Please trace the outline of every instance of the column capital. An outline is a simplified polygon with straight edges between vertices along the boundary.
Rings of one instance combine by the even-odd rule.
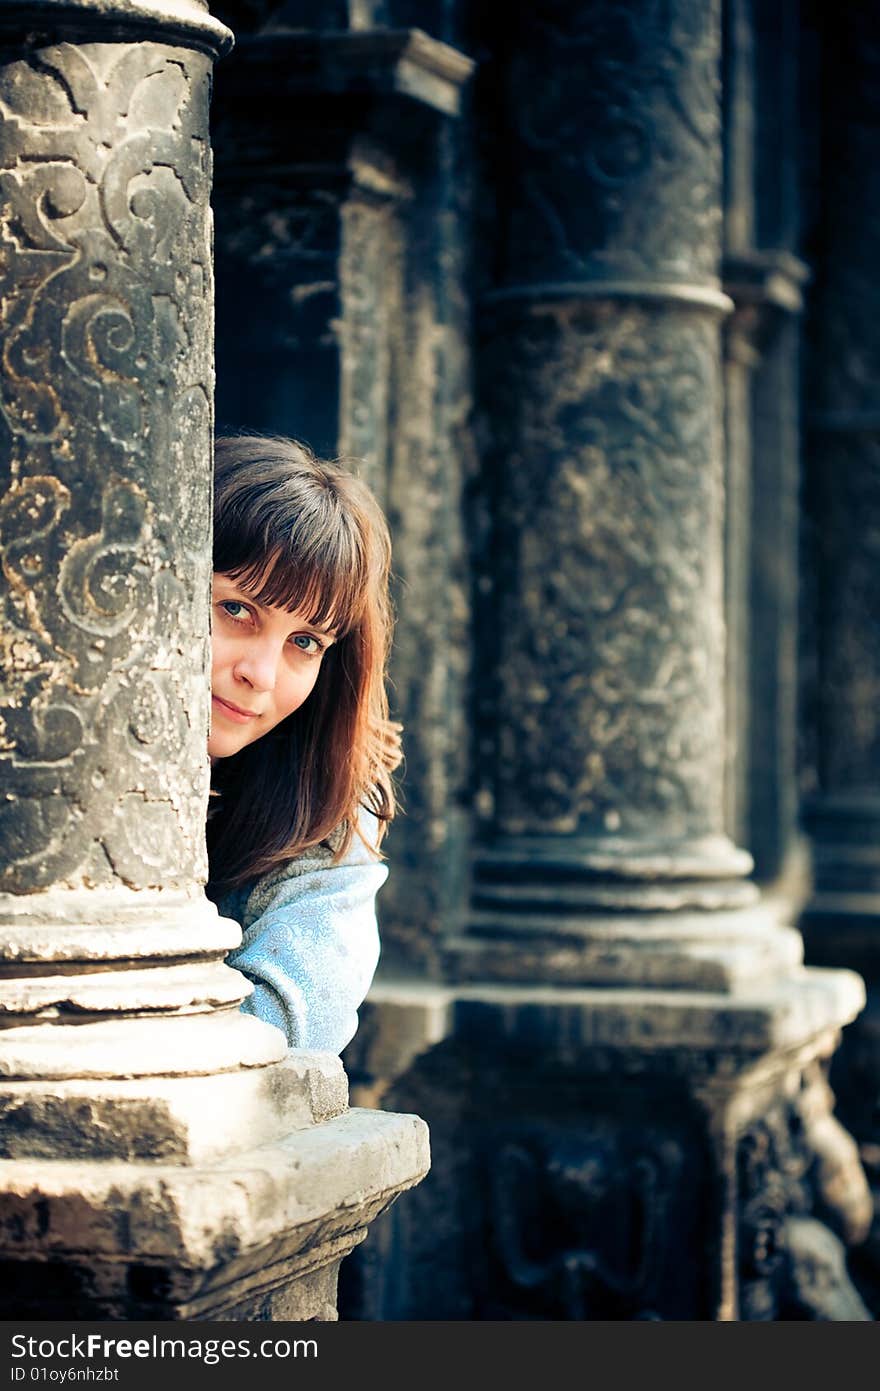
[[[47,42],[128,41],[158,40],[196,49],[213,58],[219,58],[233,47],[233,33],[209,12],[207,5],[200,0],[0,0],[0,40],[26,35],[31,46]]]

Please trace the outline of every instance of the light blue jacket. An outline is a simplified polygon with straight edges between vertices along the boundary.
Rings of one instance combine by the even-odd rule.
[[[358,1029],[358,1009],[368,991],[380,955],[374,896],[387,877],[387,869],[355,835],[347,855],[337,864],[333,864],[331,849],[315,847],[249,886],[227,893],[217,905],[221,914],[237,921],[243,930],[242,943],[225,958],[254,984],[254,992],[242,1005],[242,1009],[282,1029],[291,1047],[340,1053]],[[364,810],[359,824],[372,845],[376,843],[377,819]]]

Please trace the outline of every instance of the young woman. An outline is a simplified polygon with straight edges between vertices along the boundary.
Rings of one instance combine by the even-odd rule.
[[[367,486],[341,465],[319,461],[302,445],[288,439],[244,436],[216,440],[212,622],[211,795],[208,820],[209,897],[244,930],[242,944],[226,959],[252,981],[255,990],[242,1007],[284,1030],[291,1046],[340,1052],[357,1028],[357,1011],[373,978],[380,950],[373,899],[388,874],[378,847],[396,806],[390,773],[399,761],[399,726],[389,722],[385,675],[391,632],[389,585],[390,543],[385,518]]]

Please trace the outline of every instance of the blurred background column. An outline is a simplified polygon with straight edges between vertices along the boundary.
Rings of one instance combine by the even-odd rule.
[[[808,269],[800,258],[800,30],[798,5],[791,0],[730,0],[724,8],[723,83],[724,159],[723,281],[735,305],[725,332],[727,744],[728,748],[726,819],[732,837],[753,854],[755,877],[789,921],[802,904],[808,885],[807,856],[798,825],[798,685],[800,426],[800,321]]]
[[[806,387],[807,460],[804,589],[810,600],[810,668],[805,700],[814,732],[806,765],[804,819],[813,841],[814,893],[801,921],[809,960],[822,964],[847,964],[862,972],[868,985],[869,1008],[847,1034],[832,1074],[842,1113],[860,1141],[875,1193],[880,1192],[880,1007],[880,628],[880,367],[876,251],[880,228],[880,184],[876,156],[880,127],[880,14],[869,4],[852,4],[831,16],[818,6],[807,9],[815,56],[810,107],[818,110],[809,175],[811,253],[815,262],[815,291],[811,305]],[[876,1228],[858,1266],[874,1308],[880,1307],[880,1244]]]
[[[559,3],[508,8],[502,25],[486,8],[473,41],[483,59],[474,101],[478,217],[476,339],[483,471],[480,507],[490,523],[476,548],[475,623],[479,824],[466,929],[446,940],[446,991],[424,992],[422,1055],[393,1075],[393,1004],[401,1021],[405,986],[374,996],[377,1023],[355,1041],[356,1060],[386,1105],[414,1105],[431,1123],[434,1166],[427,1182],[379,1224],[345,1276],[343,1305],[369,1318],[869,1318],[847,1274],[843,1241],[864,1236],[870,1203],[853,1144],[833,1119],[821,1066],[864,998],[854,973],[803,970],[801,940],[748,880],[753,860],[727,836],[722,322],[733,306],[722,290],[721,6],[716,4]]]
[[[455,974],[616,984],[730,985],[798,960],[801,943],[763,918],[747,876],[752,862],[725,835],[722,372],[720,322],[732,306],[720,290],[722,152],[718,78],[719,42],[711,9],[673,8],[668,26],[639,7],[566,5],[531,23],[521,14],[497,56],[508,159],[500,168],[495,287],[484,296],[480,379],[487,422],[486,479],[494,525],[484,617],[495,644],[485,663],[488,789],[493,809],[476,862],[471,930],[455,956]]]
[[[415,1118],[349,1113],[342,1065],[325,1055],[288,1054],[281,1033],[238,1011],[249,984],[222,959],[241,934],[205,900],[213,334],[208,112],[212,63],[233,36],[200,5],[90,4],[0,3],[0,298],[4,315],[0,388],[0,518],[3,679],[0,731],[0,1308],[5,1318],[334,1318],[338,1261],[363,1234],[364,1224],[428,1166],[424,1126]]]

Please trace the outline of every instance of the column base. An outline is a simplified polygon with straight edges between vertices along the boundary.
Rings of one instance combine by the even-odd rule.
[[[80,1025],[5,1029],[3,1059],[14,1073],[0,1078],[0,1318],[185,1319],[333,1319],[338,1262],[365,1234],[367,1224],[403,1190],[419,1182],[429,1167],[427,1126],[417,1117],[348,1110],[347,1079],[338,1056],[286,1049],[280,1031],[236,1011],[171,1018],[109,1020]],[[16,1039],[25,1033],[44,1037],[53,1072],[41,1078],[15,1075]],[[232,1046],[225,1071],[208,1071],[211,1039],[220,1045],[226,1029],[239,1044],[253,1033],[257,1043],[250,1066]],[[153,1074],[124,1075],[129,1059],[147,1059]],[[33,1042],[24,1049],[29,1064],[37,1056]]]
[[[336,1272],[341,1258],[364,1237],[367,1225],[400,1193],[421,1180],[429,1166],[427,1128],[417,1116],[353,1110],[317,1125],[207,1164],[182,1165],[32,1159],[0,1161],[1,1315],[5,1320],[23,1318],[193,1320],[220,1319],[335,1319]]]
[[[520,914],[514,919],[483,915],[467,935],[448,940],[444,954],[448,975],[459,980],[542,981],[555,985],[705,990],[732,993],[797,969],[804,958],[801,934],[779,922],[777,913],[769,907],[757,905],[734,910],[612,914],[550,919]]]
[[[282,1034],[237,1008],[253,989],[245,977],[225,964],[226,953],[241,942],[241,928],[232,920],[221,918],[202,892],[135,891],[116,887],[102,890],[54,889],[29,895],[0,895],[0,1079],[30,1081],[201,1075],[268,1066],[283,1059],[287,1050]]]
[[[475,860],[472,905],[465,933],[446,942],[442,953],[448,979],[542,982],[554,985],[683,989],[733,992],[785,975],[803,963],[801,935],[780,920],[779,904],[764,903],[755,884],[745,878],[752,859],[721,835],[688,841],[577,837],[569,843],[550,837],[509,837],[506,845],[482,851]]]
[[[835,965],[843,961],[873,978],[880,968],[876,928],[880,915],[880,798],[869,793],[849,796],[840,795],[819,797],[805,809],[805,823],[812,837],[814,888],[800,922],[809,959],[819,964]]]

